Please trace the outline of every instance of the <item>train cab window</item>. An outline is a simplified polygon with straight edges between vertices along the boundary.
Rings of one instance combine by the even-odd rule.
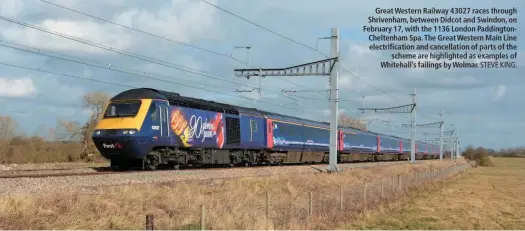
[[[104,115],[104,118],[121,117],[131,117],[135,116],[138,112],[140,108],[141,104],[141,101],[127,101],[123,102],[114,102],[110,103]]]

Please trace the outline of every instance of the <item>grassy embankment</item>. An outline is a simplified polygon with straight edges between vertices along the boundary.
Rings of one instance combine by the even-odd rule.
[[[158,185],[133,185],[101,188],[100,194],[92,195],[50,195],[42,191],[42,195],[8,196],[0,197],[0,229],[144,229],[146,214],[154,214],[156,229],[198,229],[201,213],[201,205],[205,205],[206,229],[329,229],[343,221],[353,220],[364,208],[375,209],[379,203],[380,183],[383,178],[385,198],[382,203],[399,200],[394,189],[399,186],[395,180],[392,186],[392,179],[397,180],[399,174],[402,181],[401,188],[414,181],[414,172],[424,172],[428,173],[432,170],[442,169],[465,161],[436,160],[412,165],[408,164],[374,167],[366,169],[351,169],[339,174],[309,174],[221,180],[213,180],[180,182]],[[340,210],[340,191],[343,186],[344,209]],[[310,205],[310,192],[312,192],[312,216],[308,220],[308,213]],[[269,221],[265,220],[268,207]]]

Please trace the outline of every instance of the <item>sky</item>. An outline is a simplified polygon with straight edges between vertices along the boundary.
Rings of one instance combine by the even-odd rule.
[[[49,0],[49,2],[76,10],[75,12],[39,0],[2,0],[0,7],[0,63],[18,66],[0,65],[0,114],[14,116],[23,131],[31,135],[38,127],[55,128],[58,119],[85,121],[90,112],[82,107],[83,94],[95,91],[104,91],[112,96],[130,88],[149,87],[175,92],[182,95],[266,110],[321,121],[329,121],[328,76],[282,77],[267,77],[262,80],[262,95],[252,92],[238,94],[235,90],[246,90],[258,88],[257,78],[248,79],[234,76],[233,69],[251,67],[278,68],[316,61],[326,58],[317,51],[298,44],[293,41],[315,48],[317,43],[319,52],[330,55],[330,41],[317,39],[330,36],[331,28],[340,28],[340,64],[342,69],[339,74],[339,112],[367,120],[371,131],[407,137],[409,130],[401,125],[409,123],[410,114],[393,114],[361,113],[356,110],[362,106],[379,108],[410,104],[412,89],[417,88],[417,105],[416,122],[420,124],[440,121],[439,112],[444,111],[445,131],[454,129],[459,132],[461,148],[469,145],[499,148],[521,146],[525,131],[524,110],[522,97],[525,81],[522,77],[523,57],[518,55],[518,69],[460,69],[444,70],[422,69],[381,69],[378,60],[387,60],[389,52],[368,51],[368,34],[361,29],[377,7],[435,7],[440,8],[463,7],[490,8],[494,6],[518,9],[518,21],[525,2],[517,0],[468,0],[459,2],[453,0],[435,1],[411,0],[399,1],[375,0],[364,1],[344,0],[313,1],[309,0],[211,0],[207,1],[290,39],[285,39],[199,0],[113,0],[109,1]],[[434,128],[418,129],[417,139],[425,139],[424,133],[438,134],[439,130]],[[142,33],[81,14],[81,12],[149,33]],[[283,95],[282,89],[314,91]],[[517,23],[518,37],[523,37],[523,25]],[[523,48],[523,40],[518,40],[518,54]],[[251,46],[249,56],[246,49],[233,49],[242,46]],[[429,139],[437,138],[430,134]]]

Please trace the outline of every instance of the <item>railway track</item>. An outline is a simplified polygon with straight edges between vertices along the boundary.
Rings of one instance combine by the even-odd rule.
[[[39,174],[35,173],[29,174],[22,174],[4,175],[0,175],[0,179],[17,178],[37,178],[54,177],[75,176],[79,176],[100,175],[113,174],[122,173],[126,173],[124,172],[106,171],[108,172],[76,172],[70,173],[72,172],[54,173],[45,173]]]
[[[17,174],[10,174],[0,175],[0,179],[19,178],[39,178],[54,177],[77,176],[105,175],[116,174],[121,174],[142,173],[161,172],[190,171],[201,170],[205,169],[208,170],[212,170],[231,169],[232,167],[221,167],[212,166],[210,167],[190,167],[180,168],[179,170],[169,169],[161,169],[153,171],[138,170],[122,171],[115,171],[110,169],[109,167],[105,169],[94,172],[69,172],[47,173],[43,173],[37,174],[39,173]],[[233,169],[249,168],[253,169],[254,168],[259,168],[270,167],[268,166],[252,166],[248,167],[240,166],[238,167],[233,167]],[[288,165],[282,165],[284,166],[288,166],[301,165],[299,164],[292,164]],[[54,171],[63,170],[62,169],[58,169]],[[54,170],[46,170],[48,171],[52,171]]]
[[[122,171],[114,171],[108,167],[96,168],[94,172],[70,172],[76,170],[81,170],[79,169],[46,169],[45,171],[70,171],[68,172],[34,173],[39,170],[20,170],[22,171],[15,170],[17,173],[11,174],[0,174],[0,179],[25,178],[40,178],[55,177],[78,176],[107,175],[114,174],[148,173],[150,172],[183,171],[208,170],[234,169],[249,168],[266,168],[271,167],[266,165],[261,165],[257,166],[248,166],[250,167],[240,166],[231,167],[229,166],[225,167],[221,166],[189,167],[180,168],[179,170],[167,169],[161,169],[153,171],[138,170]],[[402,163],[406,161],[367,161],[365,162],[359,162],[339,163],[342,164],[356,164],[379,163]],[[321,163],[317,164],[309,164],[307,165],[321,172],[324,170],[314,167],[321,165],[326,165],[326,163]],[[304,165],[306,164],[284,164],[280,166],[293,166]],[[21,174],[17,174],[18,172],[28,172]],[[270,166],[273,167],[279,167],[277,166]]]

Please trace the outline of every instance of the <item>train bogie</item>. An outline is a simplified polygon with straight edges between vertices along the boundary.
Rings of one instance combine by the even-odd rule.
[[[289,151],[291,152],[286,153],[286,158],[285,163],[301,163],[301,159],[303,155],[303,152],[293,151]]]

